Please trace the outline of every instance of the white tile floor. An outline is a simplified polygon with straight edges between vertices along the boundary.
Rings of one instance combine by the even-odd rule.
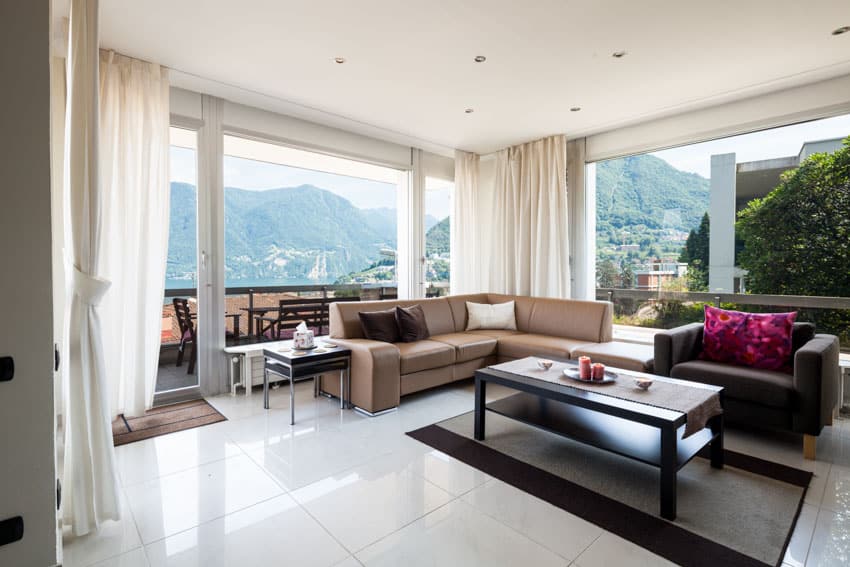
[[[313,398],[310,382],[297,385],[296,426],[289,427],[288,389],[272,391],[272,410],[262,410],[262,396],[225,396],[209,399],[230,420],[116,448],[122,488],[123,520],[106,524],[98,534],[64,541],[65,567],[118,567],[291,565],[295,566],[540,565],[591,567],[613,565],[670,565],[666,561],[575,516],[516,489],[405,436],[405,432],[473,409],[472,386],[467,382],[405,398],[397,412],[374,418],[365,418],[350,410],[340,411],[335,400]],[[812,471],[815,475],[785,559],[785,567],[850,565],[850,421],[839,421],[820,436],[817,461],[803,461],[800,439],[728,430],[726,447]],[[495,399],[507,392],[491,386],[489,396]]]

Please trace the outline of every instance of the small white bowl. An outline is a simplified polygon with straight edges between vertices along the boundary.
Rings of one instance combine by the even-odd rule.
[[[543,370],[547,371],[552,367],[554,363],[552,360],[544,359],[538,359],[537,362],[538,367]]]
[[[643,390],[648,390],[651,386],[653,384],[653,380],[650,378],[634,378],[634,382],[637,387]]]

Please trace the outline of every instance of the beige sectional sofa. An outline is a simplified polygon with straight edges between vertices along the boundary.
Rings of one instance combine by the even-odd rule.
[[[492,294],[475,294],[430,299],[330,303],[330,338],[352,350],[350,399],[355,406],[372,414],[397,407],[401,396],[454,381],[472,377],[476,369],[501,361],[536,355],[544,355],[564,358],[575,357],[589,349],[600,349],[592,358],[613,365],[617,356],[629,367],[643,371],[651,361],[652,355],[642,351],[639,356],[623,357],[630,345],[612,342],[612,305],[608,302],[568,300]],[[364,339],[358,313],[383,310],[396,306],[407,307],[421,304],[431,338],[411,343],[389,343]],[[514,300],[517,330],[467,330],[467,302],[496,304]],[[329,381],[325,388],[332,391],[334,381]]]

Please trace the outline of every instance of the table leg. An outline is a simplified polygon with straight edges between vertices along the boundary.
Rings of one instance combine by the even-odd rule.
[[[345,382],[344,378],[345,376],[345,372],[342,368],[339,373],[340,383],[339,387],[340,397],[340,410],[345,409],[345,392],[344,388],[345,386]]]
[[[345,369],[345,375],[348,386],[347,406],[348,408],[353,407],[351,395],[351,390],[352,386],[350,366],[350,358]]]
[[[479,441],[484,440],[485,434],[486,391],[486,381],[481,379],[478,375],[475,376],[474,421],[474,438]]]
[[[714,417],[708,422],[714,439],[711,441],[709,450],[710,454],[710,463],[713,468],[722,469],[724,465],[724,443],[723,420],[723,415],[721,414]]]
[[[244,357],[244,384],[246,396],[250,396],[252,393],[253,370],[257,357],[246,354]]]
[[[294,370],[290,367],[290,376],[289,380],[290,392],[290,401],[291,425],[294,425],[295,419],[295,411],[294,378]]]
[[[231,390],[231,395],[235,397],[236,391],[236,383],[237,385],[235,367],[236,363],[239,358],[237,355],[231,355],[230,365],[229,370],[229,374]],[[243,365],[240,364],[240,370]]]
[[[661,428],[661,463],[660,486],[660,514],[663,518],[673,521],[676,517],[676,511],[677,505],[676,501],[677,453],[677,431],[673,426]]]
[[[264,365],[264,409],[269,409],[269,374],[268,370]]]

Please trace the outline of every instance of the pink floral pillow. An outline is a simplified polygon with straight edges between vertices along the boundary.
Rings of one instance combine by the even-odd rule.
[[[797,313],[754,314],[720,309],[705,304],[705,319],[703,337],[703,349],[699,356],[701,359],[769,370],[791,372],[792,332]]]

